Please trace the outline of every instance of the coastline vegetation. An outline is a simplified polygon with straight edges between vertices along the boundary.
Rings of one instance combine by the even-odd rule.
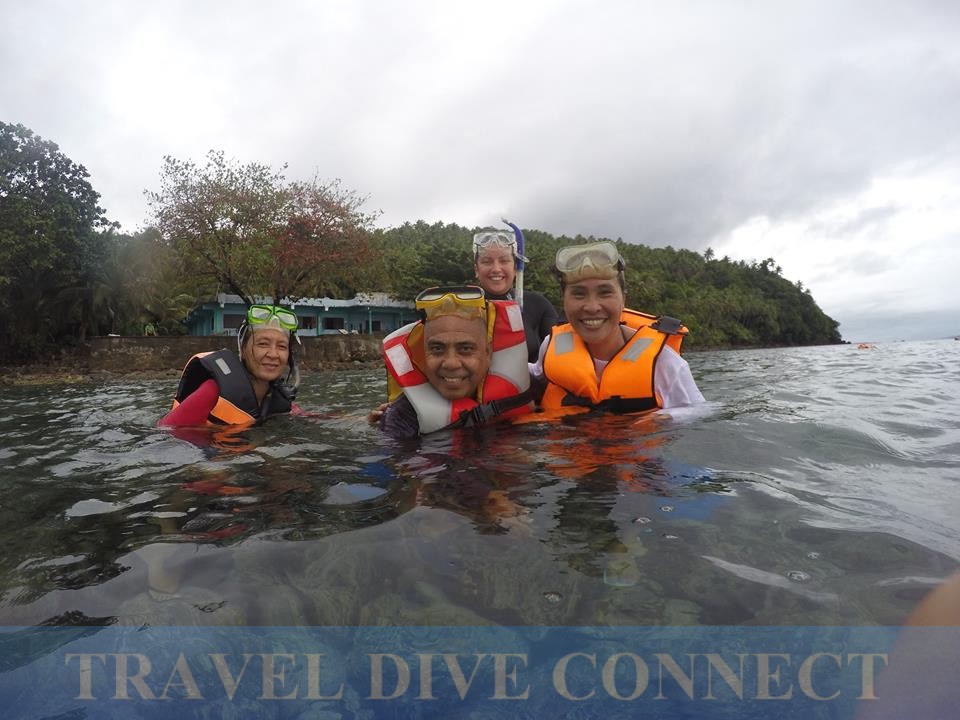
[[[365,198],[333,181],[288,181],[280,171],[258,164],[241,165],[212,150],[204,166],[168,157],[163,160],[159,192],[146,191],[153,216],[134,234],[123,233],[100,206],[86,169],[65,156],[55,143],[42,139],[24,126],[0,122],[0,362],[29,363],[49,356],[53,349],[68,352],[94,335],[141,335],[148,324],[163,336],[185,333],[181,321],[197,300],[222,292],[292,298],[315,296],[351,297],[358,292],[384,291],[400,299],[412,299],[423,287],[471,280],[470,237],[477,228],[418,220],[389,229],[375,228],[376,214],[363,211]],[[823,313],[807,289],[784,278],[772,257],[749,263],[683,249],[650,247],[615,239],[627,264],[628,304],[636,309],[679,317],[691,330],[687,348],[810,345],[842,342],[837,322]],[[542,292],[559,306],[559,287],[551,271],[556,250],[564,245],[608,238],[555,236],[536,229],[524,229],[530,262],[524,276],[524,288]]]

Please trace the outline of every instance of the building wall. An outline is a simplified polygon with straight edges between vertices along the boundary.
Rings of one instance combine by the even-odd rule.
[[[349,333],[367,334],[380,332],[388,333],[416,319],[416,313],[413,309],[397,308],[384,308],[378,309],[331,307],[326,310],[322,307],[303,306],[294,308],[302,325],[298,334],[302,337],[330,334],[340,334],[339,327]],[[246,311],[243,305],[228,304],[222,308],[217,303],[205,303],[195,313],[190,324],[190,333],[194,336],[234,335]]]
[[[91,339],[87,367],[90,372],[118,372],[180,370],[194,354],[226,348],[236,350],[236,341],[234,337],[216,336],[199,337],[195,336],[159,337],[96,337]],[[309,371],[320,369],[327,365],[355,362],[367,363],[381,361],[382,335],[338,335],[303,337],[298,354],[302,368]]]

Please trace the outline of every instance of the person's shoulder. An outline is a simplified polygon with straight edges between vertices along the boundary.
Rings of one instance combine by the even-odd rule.
[[[533,291],[524,291],[524,311],[528,310],[542,315],[549,313],[556,315],[556,310],[551,302],[541,293]]]
[[[657,361],[663,362],[664,361],[671,366],[688,366],[687,360],[678,352],[674,348],[667,344],[664,344]]]
[[[406,394],[401,393],[388,407],[388,409],[392,409],[396,412],[407,412],[414,411],[414,408],[410,400]]]

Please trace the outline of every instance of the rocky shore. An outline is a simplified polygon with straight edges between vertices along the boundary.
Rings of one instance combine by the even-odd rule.
[[[229,337],[97,337],[86,345],[71,350],[62,350],[47,363],[0,366],[0,382],[6,385],[33,385],[93,382],[116,377],[127,379],[177,379],[186,361],[194,354],[231,346],[235,341]],[[373,335],[304,337],[298,354],[301,373],[384,366],[381,356],[382,337]]]
[[[107,371],[103,370],[93,371],[88,369],[61,365],[28,365],[0,367],[0,385],[24,386],[29,385],[70,384],[97,382],[113,379],[122,379],[126,381],[165,379],[175,381],[179,378],[181,370],[132,370],[128,371],[116,370]],[[383,361],[371,361],[367,362],[353,361],[352,362],[324,363],[319,366],[308,368],[301,368],[301,372],[304,376],[314,372],[340,371],[361,368],[383,368]]]

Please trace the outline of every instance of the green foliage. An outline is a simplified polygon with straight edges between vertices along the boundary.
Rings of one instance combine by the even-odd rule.
[[[210,280],[249,301],[254,296],[271,296],[276,300],[337,292],[364,281],[355,271],[373,259],[367,238],[375,216],[360,211],[364,198],[342,188],[338,182],[288,182],[281,173],[259,163],[239,165],[218,151],[209,151],[205,167],[166,156],[161,173],[161,191],[147,193],[159,232],[181,258],[184,271]]]
[[[472,230],[453,224],[436,223],[432,225],[419,221],[414,224],[406,223],[394,229],[376,232],[373,239],[373,245],[380,259],[373,273],[380,283],[378,289],[388,292],[397,297],[411,299],[422,289],[434,285],[445,285],[461,283],[473,278],[471,247]]]
[[[681,318],[690,329],[688,347],[732,347],[824,344],[841,342],[837,323],[820,310],[807,290],[783,278],[773,258],[751,264],[718,259],[709,247],[702,255],[687,249],[655,248],[616,240],[626,264],[627,305],[636,309]],[[401,298],[411,299],[426,286],[467,281],[474,278],[470,236],[479,229],[419,221],[374,234],[374,246],[381,259],[376,275],[382,288]],[[556,237],[540,230],[524,230],[529,261],[524,274],[524,288],[544,293],[557,308],[562,308],[559,286],[553,270],[556,251],[563,246],[599,240],[593,237]]]
[[[409,300],[425,287],[474,280],[471,235],[481,228],[418,221],[387,230],[371,230],[375,216],[361,212],[364,199],[332,182],[291,182],[264,164],[238,165],[219,152],[209,152],[205,167],[166,157],[158,193],[147,193],[158,225],[132,236],[119,233],[105,217],[84,168],[63,155],[54,143],[39,138],[24,126],[0,123],[0,358],[17,361],[38,359],[53,346],[81,342],[94,333],[140,335],[148,321],[163,335],[185,332],[181,322],[196,301],[224,289],[243,296],[303,297],[312,296],[351,297],[359,291],[384,291]],[[691,329],[689,345],[699,347],[792,345],[840,342],[837,323],[822,312],[802,284],[787,281],[772,258],[750,264],[717,258],[710,248],[703,253],[631,244],[616,240],[626,263],[627,305],[639,310],[678,317]],[[544,293],[555,306],[562,308],[559,286],[552,269],[557,249],[597,238],[559,236],[532,229],[525,231],[528,262],[523,287]]]
[[[88,182],[86,169],[63,155],[56,144],[42,139],[24,126],[0,122],[0,319],[0,352],[10,360],[31,360],[41,355],[54,343],[65,337],[84,337],[91,327],[91,315],[102,302],[96,278],[102,254],[98,231],[111,227],[98,203],[99,197]]]
[[[103,267],[112,300],[110,308],[110,332],[123,335],[140,335],[147,323],[152,324],[160,335],[184,334],[185,328],[181,321],[195,304],[198,298],[212,293],[212,288],[205,286],[202,280],[180,271],[180,261],[175,251],[165,243],[154,227],[134,235],[112,235],[104,239],[109,252],[109,258]]]

